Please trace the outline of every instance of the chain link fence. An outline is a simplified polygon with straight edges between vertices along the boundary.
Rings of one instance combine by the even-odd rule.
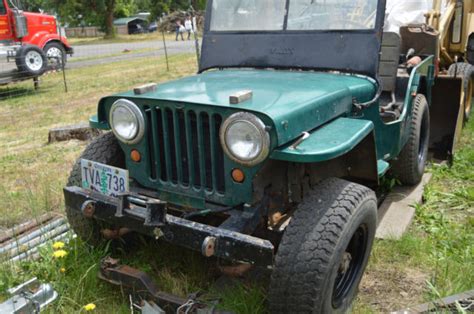
[[[5,48],[0,56],[0,103],[16,97],[20,97],[27,94],[44,93],[54,89],[56,94],[62,89],[67,94],[69,83],[73,90],[75,81],[91,75],[92,83],[97,77],[96,72],[101,72],[101,67],[108,70],[107,65],[116,64],[117,68],[123,69],[127,64],[138,70],[135,62],[141,60],[144,64],[153,65],[161,62],[163,57],[167,64],[166,71],[172,72],[182,68],[180,63],[173,68],[175,58],[194,55],[194,60],[184,58],[187,65],[192,69],[197,69],[197,53],[194,33],[181,33],[177,34],[156,32],[150,34],[145,34],[121,36],[113,40],[105,40],[99,37],[85,38],[70,38],[69,40],[75,50],[72,56],[60,57],[64,51],[54,55],[47,55],[38,47],[28,45]],[[156,70],[157,77],[163,74],[157,65]],[[81,73],[80,78],[76,77],[76,73]],[[68,72],[71,72],[72,76],[68,78]]]

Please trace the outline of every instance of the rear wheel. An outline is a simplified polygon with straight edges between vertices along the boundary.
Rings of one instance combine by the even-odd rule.
[[[40,76],[45,72],[47,63],[46,57],[43,51],[39,47],[32,45],[26,45],[21,47],[20,47],[16,54],[16,58],[15,59],[18,70],[21,72],[31,76]]]
[[[120,168],[125,168],[125,158],[122,150],[119,145],[117,140],[112,133],[105,133],[92,141],[87,147],[83,153],[74,165],[67,183],[68,186],[82,186],[81,158]],[[104,238],[102,237],[101,230],[107,228],[113,229],[113,227],[95,220],[86,218],[79,212],[71,208],[66,206],[66,212],[69,223],[75,232],[81,239],[90,244],[96,246],[104,242]]]
[[[430,134],[430,117],[428,104],[424,95],[419,94],[416,97],[413,104],[412,113],[412,118],[410,126],[410,132],[408,141],[398,157],[392,165],[392,171],[396,178],[400,180],[403,185],[415,185],[421,182],[422,177],[423,177],[428,157],[428,153]]]
[[[451,65],[448,72],[450,76],[463,78],[463,90],[464,96],[463,100],[464,106],[464,120],[467,121],[469,120],[471,114],[473,94],[473,87],[474,81],[473,83],[474,73],[474,66],[468,63],[458,63]]]
[[[299,206],[283,236],[276,258],[269,291],[269,307],[271,313],[345,313],[351,306],[368,261],[375,235],[377,218],[377,201],[373,191],[363,186],[334,178],[323,181],[315,187]]]

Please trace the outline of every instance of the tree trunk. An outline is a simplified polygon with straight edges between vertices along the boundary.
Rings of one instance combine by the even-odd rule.
[[[114,24],[113,25],[114,19],[114,13],[116,5],[116,0],[106,0],[106,21],[105,30],[106,32],[105,37],[108,38],[114,38],[116,35]]]

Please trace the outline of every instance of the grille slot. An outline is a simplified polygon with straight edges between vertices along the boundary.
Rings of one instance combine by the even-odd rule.
[[[223,120],[220,115],[181,109],[154,107],[146,107],[145,109],[149,130],[148,139],[150,167],[150,180],[159,181],[164,184],[168,183],[198,190],[205,190],[209,193],[225,194],[224,154],[219,141],[219,130]]]

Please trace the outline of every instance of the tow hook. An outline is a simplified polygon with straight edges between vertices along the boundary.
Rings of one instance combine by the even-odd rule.
[[[42,284],[38,282],[37,278],[34,278],[14,288],[9,289],[8,292],[12,297],[3,303],[0,304],[0,313],[10,314],[25,313],[30,313],[34,314],[38,313],[48,305],[57,299],[58,295],[57,293],[50,284]]]

